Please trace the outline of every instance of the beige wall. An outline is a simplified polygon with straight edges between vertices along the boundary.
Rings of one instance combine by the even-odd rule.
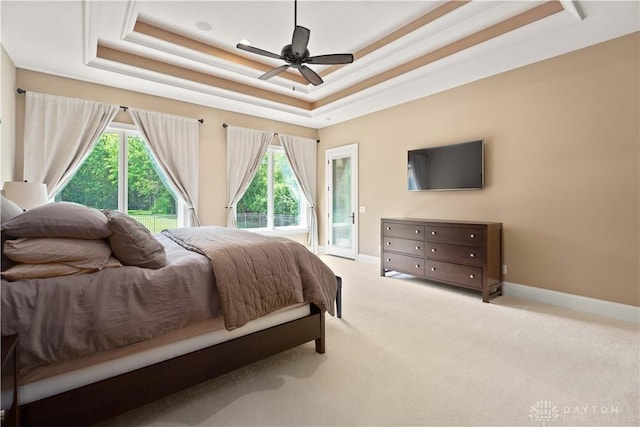
[[[317,130],[256,117],[197,105],[110,87],[41,73],[17,69],[17,86],[29,91],[79,98],[111,103],[189,117],[205,119],[200,128],[200,176],[199,215],[203,225],[226,225],[226,132],[221,124],[226,123],[236,126],[267,130],[309,138],[317,139]],[[24,96],[17,96],[16,121],[17,144],[16,149],[16,172],[18,179],[22,177],[23,164]],[[133,123],[127,113],[120,111],[114,121],[124,123]],[[300,236],[290,236],[296,240]]]
[[[14,171],[15,131],[15,92],[16,70],[15,66],[3,47],[1,49],[0,93],[1,91],[0,107],[0,116],[2,120],[1,126],[0,159],[0,189],[5,181],[15,180]]]
[[[639,306],[639,184],[639,39],[638,33],[486,79],[435,95],[320,130],[319,176],[324,177],[324,149],[359,142],[359,206],[366,206],[366,213],[360,214],[359,243],[360,254],[379,256],[380,217],[396,216],[503,222],[503,264],[509,266],[505,281]],[[485,189],[480,191],[407,192],[406,154],[409,149],[480,139],[486,142]],[[320,215],[321,242],[325,232],[324,215]],[[325,199],[319,201],[321,213],[325,211]],[[322,177],[319,189],[325,188]]]

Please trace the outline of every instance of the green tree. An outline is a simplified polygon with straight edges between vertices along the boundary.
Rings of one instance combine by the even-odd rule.
[[[150,211],[156,214],[175,214],[176,201],[173,195],[167,188],[160,178],[158,172],[154,166],[153,159],[145,142],[140,136],[130,136],[128,140],[128,206],[130,210],[143,210]]]
[[[249,186],[247,190],[237,205],[236,209],[237,213],[246,213],[267,214],[267,196],[268,160],[268,156],[265,156],[262,161],[256,173],[256,175]]]
[[[119,148],[118,135],[113,133],[103,133],[90,154],[63,190],[59,194],[56,200],[62,200],[74,202],[102,209],[117,209],[118,203],[118,152]]]
[[[274,215],[280,215],[297,216],[299,209],[299,194],[297,182],[285,154],[281,153],[274,153]]]

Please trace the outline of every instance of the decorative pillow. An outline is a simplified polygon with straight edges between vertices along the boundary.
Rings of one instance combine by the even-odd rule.
[[[10,200],[1,195],[0,196],[0,205],[1,209],[0,214],[0,221],[4,223],[23,213],[23,209]]]
[[[1,273],[4,279],[10,281],[14,281],[24,279],[34,279],[73,275],[78,274],[91,273],[99,270],[92,269],[76,267],[60,263],[46,263],[42,264],[17,264]],[[103,268],[115,268],[123,266],[117,259],[111,257]]]
[[[74,267],[98,270],[103,268],[107,263],[111,255],[111,248],[105,239],[89,240],[85,239],[55,238],[44,237],[46,238],[23,238],[6,241],[4,245],[4,254],[10,259],[19,263],[37,264],[50,263],[62,263]]]
[[[9,221],[2,224],[2,231],[11,237],[62,237],[82,239],[102,239],[108,237],[111,233],[105,217],[99,210],[71,202],[53,202],[28,210]]]
[[[166,255],[164,246],[152,236],[149,230],[143,225],[132,217],[118,211],[104,210],[103,213],[108,219],[108,227],[112,232],[108,239],[112,251],[115,257],[119,259],[122,264],[154,269],[161,268],[167,264]]]

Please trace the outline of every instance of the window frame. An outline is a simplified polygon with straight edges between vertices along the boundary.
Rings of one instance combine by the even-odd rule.
[[[296,182],[300,196],[299,205],[299,212],[300,224],[293,226],[283,226],[275,227],[274,222],[275,217],[274,210],[274,187],[273,183],[274,169],[274,164],[273,153],[277,152],[286,156],[284,148],[278,145],[269,145],[265,156],[268,157],[267,164],[267,227],[247,228],[243,229],[261,234],[274,235],[284,235],[305,233],[309,232],[308,210],[308,203],[300,185],[296,177]],[[238,214],[236,211],[236,220]],[[290,168],[291,166],[287,159]]]

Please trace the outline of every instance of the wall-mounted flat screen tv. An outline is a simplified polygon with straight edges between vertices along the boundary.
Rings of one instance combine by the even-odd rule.
[[[484,188],[484,144],[482,140],[413,150],[408,151],[408,187],[409,191],[446,190],[476,190]]]

